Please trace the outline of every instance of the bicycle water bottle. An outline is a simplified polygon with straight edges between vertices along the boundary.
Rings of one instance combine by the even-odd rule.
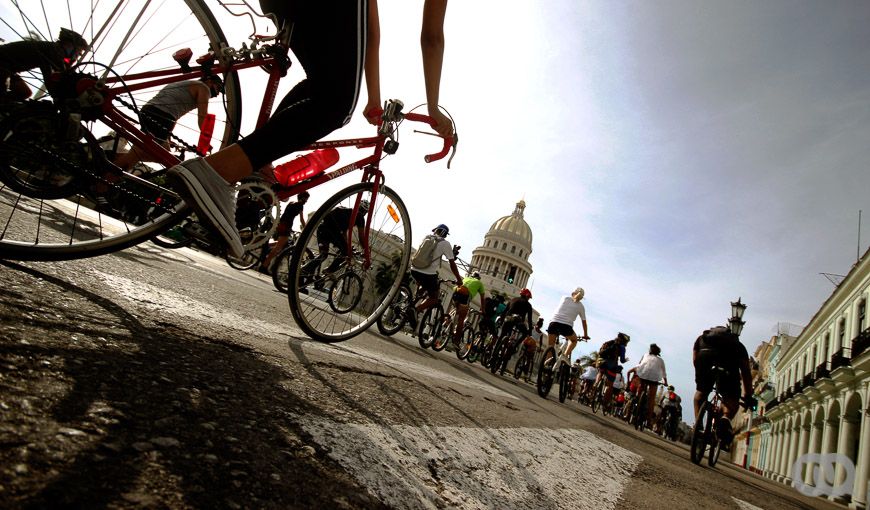
[[[211,148],[211,141],[214,129],[216,118],[215,114],[207,114],[203,122],[197,146],[197,153],[201,156],[205,156]]]
[[[325,149],[319,149],[307,154],[298,157],[288,162],[275,166],[273,172],[276,179],[281,185],[288,187],[303,181],[317,176],[339,161],[339,154],[336,148],[327,148]]]

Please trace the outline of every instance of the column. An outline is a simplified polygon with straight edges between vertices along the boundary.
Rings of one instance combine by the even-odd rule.
[[[809,444],[809,440],[810,430],[809,423],[806,423],[801,426],[800,432],[798,454],[796,459],[808,453]],[[808,468],[807,471],[803,473],[802,479],[805,480],[807,474],[812,473]],[[802,465],[802,469],[806,467],[806,465]]]
[[[870,424],[866,413],[862,413],[861,424],[861,432],[859,445],[858,458],[856,464],[856,473],[851,502],[849,506],[852,508],[867,508],[867,497],[868,473],[868,464],[870,464]]]
[[[811,423],[810,426],[811,427],[810,432],[809,445],[807,453],[820,453],[821,449],[821,434],[820,427],[817,427],[815,423]],[[806,463],[806,473],[804,479],[804,483],[807,485],[814,485],[813,470],[814,463]]]
[[[784,466],[786,462],[787,453],[787,439],[788,435],[785,429],[785,424],[784,422],[778,435],[776,460],[774,460],[775,464],[775,479],[781,482],[784,477]]]
[[[850,417],[846,417],[845,412],[840,422],[839,437],[837,443],[837,453],[848,457],[850,446],[854,441],[860,426],[857,419]],[[836,487],[842,484],[846,477],[846,471],[844,467],[838,464],[836,471],[834,486]],[[836,498],[828,498],[833,500]]]
[[[759,453],[758,460],[759,458],[758,467],[762,475],[763,476],[767,476],[767,447],[770,435],[769,434],[769,429],[767,430],[762,430],[760,437],[760,442]]]
[[[786,462],[783,470],[784,472],[784,479],[786,484],[791,484],[792,481],[791,476],[791,469],[797,456],[798,443],[800,431],[793,423],[792,429],[789,431],[788,438],[788,454],[786,457]]]

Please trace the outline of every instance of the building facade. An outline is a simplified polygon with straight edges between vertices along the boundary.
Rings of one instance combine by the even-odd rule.
[[[495,221],[485,235],[483,244],[474,249],[470,266],[481,273],[481,279],[488,293],[498,292],[509,297],[516,297],[522,288],[527,287],[533,270],[528,258],[532,252],[532,230],[524,218],[525,201],[521,200],[517,204],[512,214],[502,217]]]
[[[766,403],[766,416],[769,423],[767,451],[762,453],[763,475],[785,483],[813,488],[832,499],[849,502],[851,508],[867,508],[867,489],[870,476],[870,417],[867,413],[870,396],[870,326],[867,315],[867,306],[870,299],[870,249],[855,265],[793,342],[779,346],[772,380],[776,396]],[[821,464],[834,456],[838,459],[833,480],[825,480]],[[841,487],[846,494],[831,494]]]

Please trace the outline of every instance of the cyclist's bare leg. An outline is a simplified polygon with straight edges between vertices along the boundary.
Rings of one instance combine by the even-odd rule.
[[[652,424],[654,423],[654,419],[655,397],[657,388],[657,384],[647,384],[644,390],[647,391],[647,423]]]
[[[722,396],[723,410],[724,415],[730,420],[732,420],[736,414],[739,409],[739,397],[735,396]]]
[[[254,172],[254,168],[251,164],[251,161],[239,145],[234,143],[225,149],[223,149],[205,158],[205,162],[209,164],[224,180],[231,184],[237,183]]]
[[[573,334],[567,337],[566,336],[567,344],[564,353],[565,357],[570,360],[571,354],[577,343],[578,338],[576,334]]]
[[[457,312],[457,316],[456,329],[453,337],[455,341],[459,340],[464,329],[464,325],[468,314],[469,309],[469,305],[465,304],[457,304],[456,307]]]

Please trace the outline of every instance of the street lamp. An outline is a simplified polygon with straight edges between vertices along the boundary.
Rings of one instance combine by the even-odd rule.
[[[748,306],[741,302],[740,296],[736,302],[731,302],[732,317],[728,319],[729,328],[732,333],[739,336],[741,333],[746,322],[741,319],[747,307]]]

